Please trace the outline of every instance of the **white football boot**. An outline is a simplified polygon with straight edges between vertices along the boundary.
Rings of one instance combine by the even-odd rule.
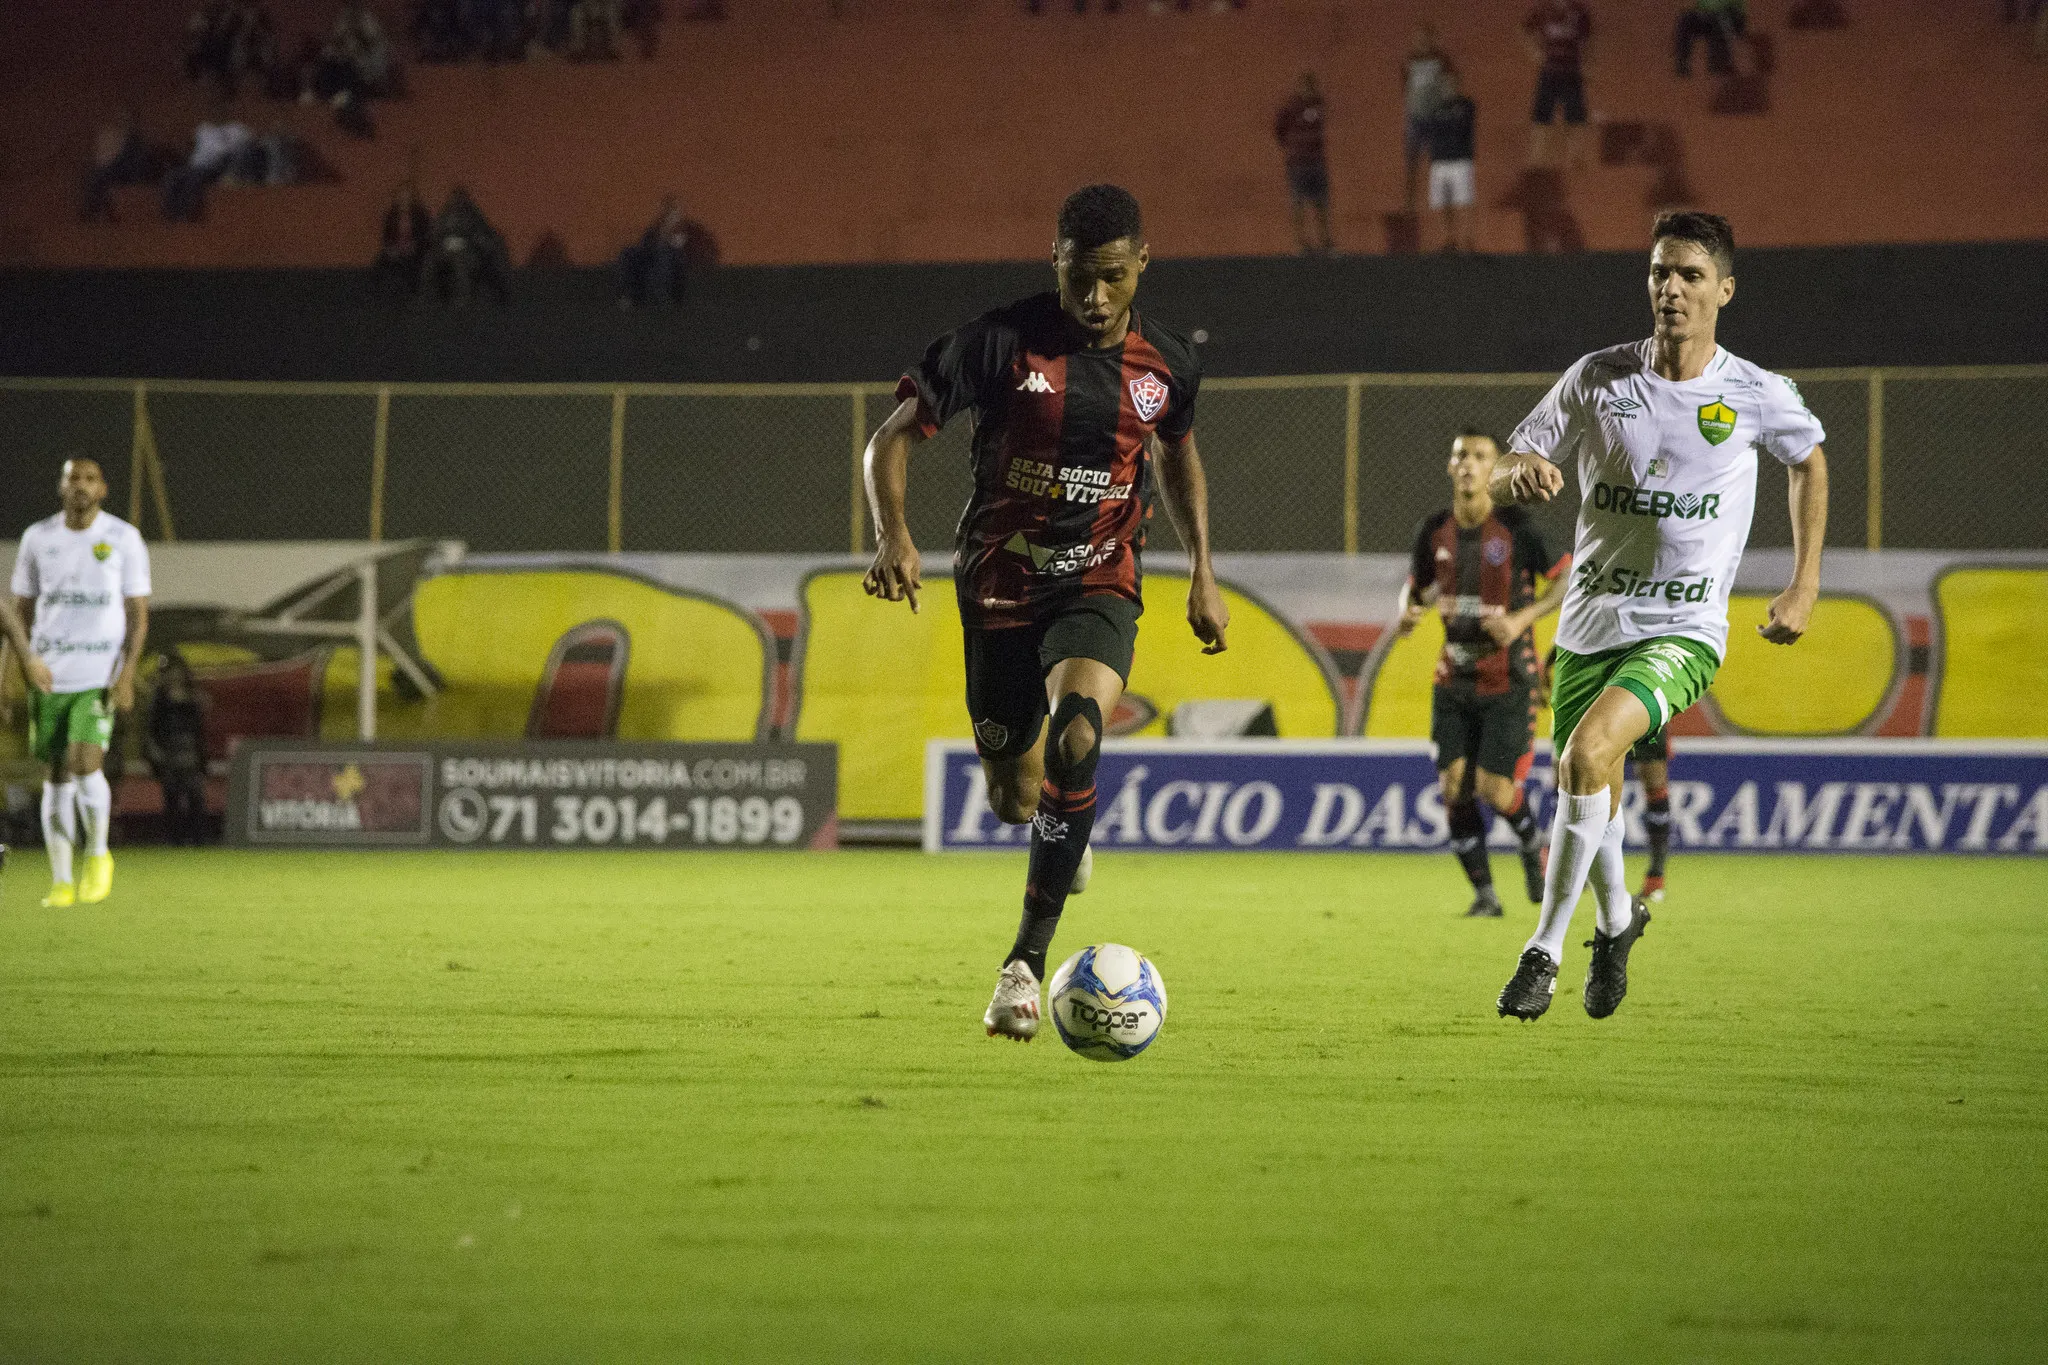
[[[1093,863],[1092,845],[1086,846],[1070,887],[1070,894],[1077,894],[1085,891],[1092,877]]]
[[[1028,964],[1019,958],[1007,964],[1003,969],[993,996],[984,1017],[984,1025],[989,1036],[1003,1036],[1019,1041],[1030,1041],[1037,1032],[1041,1016],[1039,983]]]

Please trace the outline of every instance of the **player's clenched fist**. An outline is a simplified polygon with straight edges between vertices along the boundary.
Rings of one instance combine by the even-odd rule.
[[[1815,594],[1789,589],[1770,601],[1767,609],[1768,621],[1758,626],[1758,632],[1766,641],[1776,644],[1795,644],[1806,631],[1816,600]]]
[[[1496,499],[1514,503],[1547,502],[1563,490],[1565,476],[1556,465],[1538,456],[1520,454],[1495,481]]]
[[[1223,653],[1227,646],[1225,634],[1229,623],[1229,609],[1213,577],[1200,573],[1192,580],[1188,605],[1188,620],[1195,634],[1204,644],[1203,654]]]

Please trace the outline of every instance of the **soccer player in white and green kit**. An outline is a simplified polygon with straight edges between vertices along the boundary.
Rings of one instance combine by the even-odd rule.
[[[20,541],[5,622],[8,644],[21,655],[31,686],[29,698],[30,748],[47,773],[42,798],[42,826],[51,866],[52,888],[42,904],[52,907],[104,900],[111,891],[113,867],[107,844],[113,797],[101,764],[112,733],[114,711],[132,710],[136,669],[146,637],[151,568],[142,537],[132,525],[101,510],[108,490],[99,464],[86,458],[66,461],[58,484],[63,511],[29,527]],[[74,882],[73,852],[82,832],[85,852]]]
[[[1661,215],[1654,226],[1649,285],[1655,327],[1649,340],[1592,353],[1571,366],[1510,439],[1510,456],[1495,468],[1492,496],[1500,503],[1546,501],[1563,489],[1562,463],[1575,460],[1582,494],[1573,575],[1561,610],[1552,693],[1559,794],[1540,920],[1497,1004],[1499,1014],[1534,1020],[1549,1007],[1570,918],[1590,875],[1600,907],[1583,1001],[1595,1019],[1612,1015],[1626,994],[1628,954],[1650,919],[1647,906],[1629,896],[1623,876],[1620,795],[1627,753],[1704,695],[1725,655],[1730,591],[1751,528],[1760,451],[1787,466],[1794,547],[1793,581],[1771,604],[1759,634],[1772,643],[1792,645],[1805,630],[1818,595],[1827,499],[1824,432],[1790,381],[1729,354],[1715,342],[1718,313],[1734,294],[1732,230],[1718,215],[1680,212]]]

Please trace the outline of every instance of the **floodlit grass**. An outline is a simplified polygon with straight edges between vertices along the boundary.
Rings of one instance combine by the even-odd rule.
[[[1475,923],[1448,856],[1102,856],[1094,890],[1072,902],[1054,957],[1097,939],[1134,943],[1161,965],[1173,1010],[1154,1049],[1122,1066],[983,1038],[979,1018],[1014,924],[1022,860],[885,853],[315,855],[124,853],[115,900],[64,912],[39,910],[41,859],[19,853],[0,892],[0,1360],[1301,1359],[1646,1361],[2043,1360],[2048,1340],[2048,866],[2019,860],[1686,858],[1635,959],[1634,992],[1615,1019],[1594,1023],[1579,1008],[1589,898],[1549,1017],[1525,1026],[1492,1013],[1534,913]]]

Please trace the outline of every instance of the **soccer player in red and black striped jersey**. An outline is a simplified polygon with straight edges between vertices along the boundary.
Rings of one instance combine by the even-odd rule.
[[[1519,507],[1495,507],[1488,486],[1500,448],[1491,436],[1469,428],[1454,440],[1448,467],[1454,490],[1453,505],[1426,518],[1418,528],[1409,577],[1403,588],[1398,632],[1406,636],[1431,604],[1441,613],[1446,636],[1433,687],[1431,732],[1454,852],[1476,892],[1468,916],[1499,917],[1504,912],[1492,882],[1482,801],[1508,821],[1520,844],[1527,894],[1533,903],[1543,899],[1543,867],[1540,832],[1523,789],[1532,756],[1538,675],[1532,632],[1535,622],[1560,606],[1570,556],[1552,562],[1537,529]]]
[[[1210,654],[1223,650],[1229,615],[1210,566],[1205,480],[1191,426],[1201,367],[1191,342],[1131,306],[1149,257],[1137,200],[1118,186],[1093,184],[1071,194],[1059,211],[1053,259],[1058,288],[989,312],[936,341],[897,386],[900,405],[870,440],[864,467],[878,545],[865,585],[871,594],[917,608],[921,565],[904,518],[910,450],[963,410],[972,410],[974,490],[956,531],[954,584],[965,635],[967,705],[993,811],[1005,821],[1033,826],[1022,921],[983,1023],[989,1033],[1026,1041],[1037,1031],[1048,947],[1087,850],[1096,810],[1094,778],[1104,726],[1128,681],[1141,605],[1139,556],[1154,485],[1190,558],[1189,624]]]

